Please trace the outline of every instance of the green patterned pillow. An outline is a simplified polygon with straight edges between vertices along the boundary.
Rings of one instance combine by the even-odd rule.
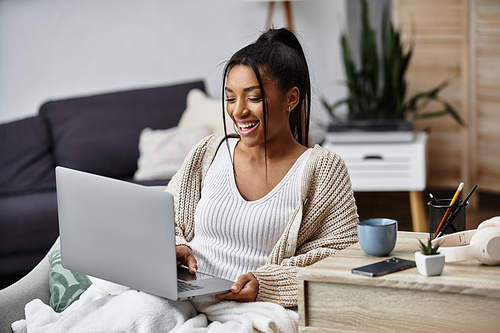
[[[61,263],[61,250],[55,250],[49,254],[49,262],[51,267],[51,271],[49,276],[50,300],[50,306],[57,312],[61,312],[71,305],[74,301],[78,300],[80,296],[92,283],[86,275],[68,270],[63,267]]]

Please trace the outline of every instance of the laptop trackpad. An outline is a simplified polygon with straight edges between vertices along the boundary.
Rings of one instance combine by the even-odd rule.
[[[197,296],[210,295],[224,293],[229,291],[233,283],[232,281],[220,278],[200,272],[199,271],[194,275],[190,273],[187,267],[183,266],[177,266],[177,273],[178,285],[180,286],[184,284],[183,282],[186,282],[195,286],[190,290],[186,290],[184,285],[182,288],[183,291],[179,290],[179,298],[191,298]]]

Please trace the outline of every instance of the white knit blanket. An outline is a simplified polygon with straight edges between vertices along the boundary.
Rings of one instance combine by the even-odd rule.
[[[64,311],[60,313],[54,312],[51,307],[36,299],[27,304],[25,308],[26,319],[21,320],[12,324],[12,328],[15,333],[64,332],[160,332],[193,333],[246,332],[273,332],[292,333],[298,331],[298,314],[273,303],[260,302],[244,303],[229,301],[223,301],[210,297],[203,297],[189,301],[171,301],[139,291],[127,290],[117,295],[111,296],[92,285],[80,298]]]

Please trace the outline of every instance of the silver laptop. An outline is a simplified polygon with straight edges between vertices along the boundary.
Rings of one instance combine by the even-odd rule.
[[[175,242],[173,196],[169,193],[156,189],[57,166],[56,171],[57,199],[58,207],[62,265],[68,269],[173,300],[192,298],[198,296],[228,292],[234,282],[198,272],[192,276],[186,268],[177,265]]]

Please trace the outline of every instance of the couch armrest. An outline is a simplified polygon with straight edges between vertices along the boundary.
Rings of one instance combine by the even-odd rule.
[[[0,291],[0,309],[2,309],[0,317],[0,332],[11,332],[11,324],[16,321],[25,318],[24,308],[27,303],[34,299],[41,299],[44,303],[48,304],[50,299],[49,280],[50,267],[47,254],[37,266],[19,281],[12,285]],[[60,247],[58,238],[48,253]]]

